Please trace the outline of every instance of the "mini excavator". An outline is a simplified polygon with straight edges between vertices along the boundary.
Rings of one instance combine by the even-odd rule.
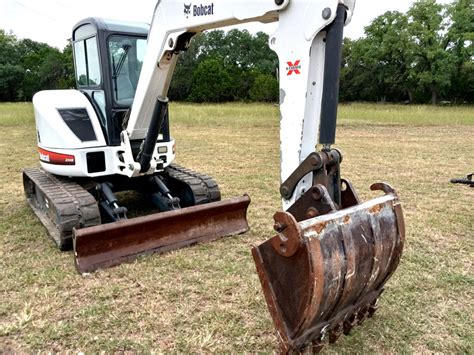
[[[167,94],[179,53],[186,51],[195,35],[206,30],[255,21],[263,23],[278,22],[278,28],[270,38],[270,46],[279,57],[281,178],[280,193],[284,210],[274,214],[275,236],[253,248],[252,252],[265,297],[278,334],[282,353],[298,351],[308,346],[319,351],[328,339],[331,343],[374,314],[385,284],[397,267],[402,253],[405,231],[402,209],[396,191],[386,183],[374,183],[371,188],[384,194],[366,202],[361,201],[350,182],[340,177],[342,153],[334,148],[344,25],[350,22],[356,0],[213,0],[192,1],[160,0],[156,5],[151,25],[89,18],[77,23],[72,34],[77,90],[40,91],[33,98],[39,155],[41,167],[24,169],[23,176],[25,193],[31,207],[61,250],[73,247],[77,271],[85,273],[135,259],[138,255],[167,251],[248,231],[246,213],[250,201],[248,195],[221,201],[219,187],[211,177],[175,164],[175,143],[170,134]],[[127,219],[128,209],[119,203],[117,192],[133,190],[150,199],[160,212]]]

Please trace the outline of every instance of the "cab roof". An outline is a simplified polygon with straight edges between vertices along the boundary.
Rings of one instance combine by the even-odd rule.
[[[125,21],[106,19],[93,17],[80,20],[73,28],[72,40],[75,41],[95,34],[99,32],[118,33],[124,33],[142,36],[147,36],[150,25],[146,23]]]

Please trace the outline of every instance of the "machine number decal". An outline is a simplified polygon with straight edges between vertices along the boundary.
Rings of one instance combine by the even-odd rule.
[[[301,69],[300,60],[297,60],[293,63],[289,61],[287,63],[287,68],[286,68],[288,72],[287,73],[288,76],[293,74],[294,72],[296,75],[301,74],[300,69]]]

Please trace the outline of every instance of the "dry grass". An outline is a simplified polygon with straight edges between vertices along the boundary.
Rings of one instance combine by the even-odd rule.
[[[87,351],[244,352],[268,352],[276,350],[276,338],[250,254],[250,246],[265,240],[272,235],[272,213],[280,207],[278,193],[279,160],[278,109],[268,105],[171,105],[172,131],[178,143],[178,163],[213,175],[221,185],[225,197],[249,193],[253,201],[249,211],[251,230],[247,234],[158,256],[144,257],[135,262],[83,277],[75,273],[71,253],[60,253],[24,201],[21,179],[21,168],[36,165],[35,134],[31,105],[26,104],[0,104],[0,163],[3,172],[0,177],[0,351],[77,350]],[[474,352],[473,315],[474,189],[449,184],[450,177],[461,177],[474,170],[474,112],[473,108],[444,108],[359,105],[341,106],[338,145],[344,152],[343,175],[352,181],[364,199],[372,197],[367,188],[374,181],[387,180],[397,188],[403,200],[408,234],[405,252],[400,268],[388,284],[380,310],[372,321],[365,323],[326,352],[444,352]]]

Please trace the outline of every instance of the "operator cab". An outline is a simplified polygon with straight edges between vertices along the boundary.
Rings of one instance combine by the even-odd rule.
[[[120,133],[123,129],[122,124],[126,113],[130,108],[133,102],[146,50],[149,25],[144,23],[127,22],[97,18],[86,18],[74,26],[72,38],[77,89],[84,93],[92,103],[99,117],[108,145],[120,145]]]

